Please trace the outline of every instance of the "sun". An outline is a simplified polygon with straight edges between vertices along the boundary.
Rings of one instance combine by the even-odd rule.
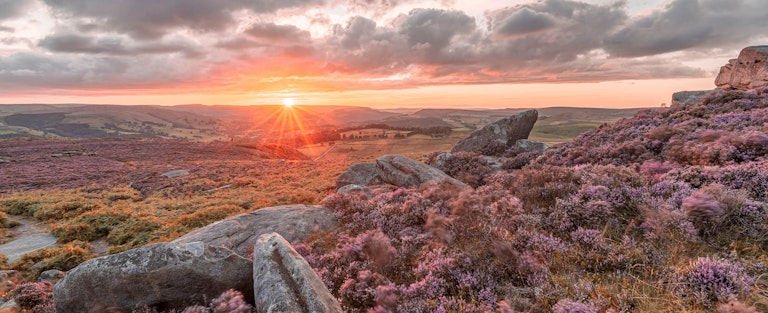
[[[294,106],[296,102],[294,98],[284,98],[282,102],[285,107],[290,107]]]

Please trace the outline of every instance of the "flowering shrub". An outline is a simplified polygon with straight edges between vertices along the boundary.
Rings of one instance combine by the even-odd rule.
[[[598,308],[590,304],[586,303],[576,302],[569,299],[564,299],[559,301],[554,305],[553,310],[554,313],[598,313]]]
[[[740,297],[749,292],[754,282],[753,278],[746,274],[744,269],[740,266],[729,261],[725,260],[707,257],[700,257],[686,265],[679,268],[672,274],[672,282],[674,291],[680,296],[702,304],[708,306],[715,301],[726,301],[734,297]]]
[[[19,285],[11,292],[13,295],[13,299],[19,306],[22,309],[32,313],[56,313],[52,294],[53,284],[47,281],[41,281],[43,282],[31,283],[27,283]]]
[[[482,155],[470,152],[458,152],[456,153],[434,153],[427,161],[427,163],[441,170],[450,176],[470,185],[476,187],[484,184],[484,178],[494,171]],[[493,154],[484,154],[488,156]]]

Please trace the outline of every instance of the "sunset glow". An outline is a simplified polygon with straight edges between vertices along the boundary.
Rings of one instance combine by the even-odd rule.
[[[379,107],[527,107],[562,106],[619,107],[655,106],[668,101],[672,91],[712,88],[718,68],[745,46],[768,43],[767,24],[763,0],[749,0],[731,3],[726,13],[712,1],[694,0],[586,0],[440,1],[436,0],[374,1],[335,0],[263,1],[202,1],[164,0],[151,3],[123,0],[77,0],[67,1],[9,0],[0,11],[0,103],[184,104],[283,105],[290,108],[300,98],[302,105],[351,105]]]

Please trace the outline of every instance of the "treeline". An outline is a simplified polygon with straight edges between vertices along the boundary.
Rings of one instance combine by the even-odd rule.
[[[328,142],[333,142],[341,140],[373,139],[388,138],[392,138],[399,139],[418,134],[426,135],[435,138],[441,138],[450,135],[452,131],[451,127],[444,126],[422,127],[393,127],[386,124],[377,123],[373,124],[367,124],[363,126],[357,126],[334,129],[327,129],[296,137],[293,141],[298,145],[304,145]],[[364,130],[367,129],[383,129],[382,134],[354,135],[345,135],[345,133]],[[389,134],[385,131],[395,131],[395,134]]]

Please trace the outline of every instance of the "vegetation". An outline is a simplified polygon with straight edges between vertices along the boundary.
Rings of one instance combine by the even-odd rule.
[[[424,186],[412,189],[396,188],[374,190],[370,198],[364,194],[333,194],[322,203],[338,212],[341,228],[298,247],[348,312],[549,312],[646,312],[693,311],[754,312],[768,310],[768,282],[764,274],[768,246],[767,147],[768,129],[768,90],[747,93],[734,92],[712,97],[696,105],[639,112],[635,117],[585,133],[572,142],[554,148],[520,170],[486,173],[483,162],[473,155],[460,155],[447,165],[446,171],[479,187],[461,191],[445,186]]]
[[[51,223],[65,251],[44,251],[26,257],[9,267],[32,270],[70,266],[90,256],[87,241],[104,238],[113,253],[155,241],[170,240],[195,228],[236,213],[276,204],[318,202],[335,211],[340,222],[338,230],[313,236],[297,247],[347,312],[755,312],[768,310],[768,148],[768,89],[745,92],[729,92],[704,99],[701,103],[639,112],[633,117],[594,129],[539,156],[520,154],[496,171],[479,154],[459,153],[439,166],[449,174],[474,186],[464,191],[441,185],[426,185],[416,188],[378,187],[367,193],[333,194],[334,178],[355,159],[334,158],[320,165],[307,161],[196,160],[195,174],[190,177],[110,187],[14,192],[1,197],[0,208],[10,214],[22,214]],[[214,306],[190,308],[184,312],[217,312]],[[206,188],[226,183],[231,187],[208,192]]]

